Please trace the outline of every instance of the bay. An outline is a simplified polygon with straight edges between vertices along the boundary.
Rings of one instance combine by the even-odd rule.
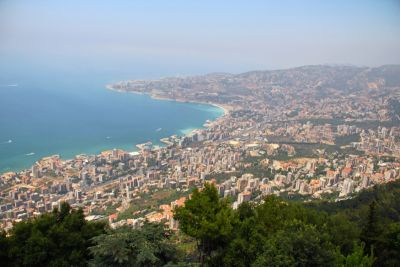
[[[142,95],[130,93],[122,93],[106,89],[105,84],[123,79],[128,79],[131,74],[126,72],[122,74],[117,70],[105,73],[98,71],[94,68],[84,71],[67,71],[60,69],[14,66],[10,68],[4,65],[0,66],[0,173],[8,171],[17,171],[29,167],[40,158],[58,153],[64,159],[72,158],[78,154],[96,154],[107,149],[120,148],[129,151],[136,150],[135,144],[151,141],[155,144],[160,144],[159,139],[175,134],[182,135],[193,129],[201,128],[206,120],[213,120],[222,115],[224,110],[213,106],[193,103],[184,103],[153,99],[147,95]]]

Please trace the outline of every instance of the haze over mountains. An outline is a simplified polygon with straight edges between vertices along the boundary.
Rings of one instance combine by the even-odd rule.
[[[31,1],[0,0],[0,267],[108,266],[163,267],[396,267],[400,265],[400,0],[314,0],[194,1],[172,0],[131,1],[81,0],[55,1],[51,0]]]
[[[335,89],[339,91],[350,92],[356,92],[360,90],[383,87],[393,87],[400,86],[400,65],[386,65],[374,68],[365,67],[345,66],[314,65],[280,70],[251,71],[239,74],[221,73],[212,73],[198,76],[180,77],[171,77],[158,80],[151,80],[133,83],[127,83],[131,90],[139,91],[152,90],[156,90],[165,91],[169,90],[187,92],[196,91],[198,97],[202,91],[210,93],[217,93],[219,98],[228,97],[232,95],[240,95],[257,94],[261,91],[269,92],[275,87],[286,87],[292,90],[300,91],[309,90]]]
[[[353,106],[359,106],[361,112],[363,101],[374,101],[382,97],[399,98],[398,90],[400,86],[400,65],[386,65],[374,68],[350,66],[339,66],[313,65],[282,70],[252,71],[239,74],[219,73],[213,73],[201,76],[179,77],[174,77],[155,80],[141,80],[125,81],[111,85],[113,88],[128,91],[145,92],[157,97],[204,102],[211,102],[225,104],[233,104],[244,107],[254,105],[272,108],[272,109],[281,108],[291,111],[295,106],[298,110],[307,108],[314,109],[309,104],[313,101],[318,101],[324,99],[326,105],[338,104],[339,98]],[[334,117],[355,118],[350,114],[337,114],[343,111],[338,110],[335,114],[330,114]],[[314,112],[324,113],[321,109]],[[327,117],[324,115],[320,114],[319,117]]]

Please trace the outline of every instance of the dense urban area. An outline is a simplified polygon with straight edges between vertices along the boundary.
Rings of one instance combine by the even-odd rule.
[[[344,199],[369,186],[395,180],[399,177],[400,135],[399,115],[400,103],[400,66],[386,66],[375,68],[309,66],[287,70],[250,72],[237,75],[219,73],[185,78],[170,78],[154,81],[126,81],[107,86],[119,91],[147,93],[154,97],[172,99],[179,101],[195,101],[221,105],[227,113],[213,122],[207,122],[205,129],[196,130],[185,136],[173,136],[162,139],[165,147],[153,147],[151,143],[138,145],[139,151],[131,153],[117,149],[105,151],[98,155],[79,155],[70,160],[63,160],[57,155],[44,158],[33,165],[30,170],[4,173],[1,177],[1,206],[2,228],[10,229],[12,222],[29,218],[52,210],[64,201],[75,207],[82,207],[91,220],[108,215],[113,225],[134,224],[145,218],[151,221],[171,220],[171,228],[175,228],[170,209],[181,204],[192,187],[201,187],[206,180],[215,183],[221,196],[232,198],[234,209],[243,202],[274,194],[290,198],[310,199],[327,198],[334,200]]]
[[[74,159],[65,160],[56,155],[44,158],[35,163],[31,169],[17,172],[8,172],[1,175],[0,190],[1,229],[11,232],[15,223],[38,217],[54,210],[62,210],[64,203],[68,203],[71,208],[82,210],[87,222],[107,221],[111,229],[149,227],[147,222],[161,223],[174,233],[179,229],[181,221],[184,225],[182,231],[190,234],[190,225],[184,224],[187,214],[181,213],[173,214],[187,205],[194,188],[197,195],[204,187],[212,193],[214,187],[222,203],[228,205],[230,210],[237,211],[247,205],[263,205],[264,201],[277,201],[275,195],[290,203],[298,201],[311,205],[316,201],[326,201],[326,205],[351,201],[363,190],[393,182],[400,178],[400,65],[387,65],[375,68],[346,66],[307,66],[285,70],[267,71],[256,71],[239,74],[216,73],[201,76],[144,80],[121,81],[106,87],[125,93],[131,92],[148,94],[155,98],[212,104],[224,109],[226,114],[213,121],[207,121],[202,129],[195,130],[186,136],[171,136],[160,139],[165,145],[161,147],[155,146],[150,142],[137,145],[138,152],[123,151],[117,148],[94,155],[77,155]],[[200,261],[211,259],[212,247],[201,247]],[[217,260],[214,256],[215,266],[247,266]],[[258,266],[265,266],[261,260]]]

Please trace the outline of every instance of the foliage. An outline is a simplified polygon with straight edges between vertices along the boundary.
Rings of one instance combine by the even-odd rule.
[[[206,183],[202,191],[195,189],[190,199],[185,202],[185,207],[179,207],[175,209],[175,219],[179,220],[180,224],[180,228],[184,233],[197,239],[198,241],[198,247],[201,253],[200,260],[203,264],[205,257],[210,257],[212,252],[221,247],[225,246],[230,240],[231,234],[233,230],[236,219],[233,210],[229,207],[229,203],[225,200],[219,198],[217,190],[213,185]]]
[[[60,210],[55,210],[51,213],[43,215],[33,220],[17,223],[6,238],[4,234],[0,237],[0,246],[2,246],[2,253],[0,254],[2,266],[85,266],[87,261],[90,257],[88,248],[92,243],[91,238],[104,232],[105,223],[90,223],[85,221],[82,209],[72,211],[67,203],[63,203]]]
[[[217,214],[221,213],[221,208],[215,208],[220,206],[223,200],[218,200],[216,190],[212,185],[208,185],[201,191],[195,191],[192,198],[185,203],[185,207],[181,207],[175,211],[175,218],[181,222],[181,230],[188,235],[194,237],[201,245],[207,240],[211,240],[212,245],[207,252],[200,244],[199,250],[206,254],[205,263],[209,266],[364,266],[400,266],[400,225],[399,221],[400,205],[400,182],[396,182],[361,193],[357,198],[337,203],[314,203],[306,205],[301,203],[287,202],[275,196],[268,196],[259,204],[244,202],[237,210],[233,210],[229,207],[223,208],[225,216],[222,224],[218,225]]]
[[[210,174],[205,177],[205,180],[208,180],[215,179],[217,183],[221,183],[226,181],[230,179],[232,176],[236,176],[237,177],[243,175],[241,174],[243,173],[235,171],[237,172],[228,172],[214,173]]]
[[[280,198],[273,196],[268,196],[261,205],[250,205],[246,203],[240,206],[238,210],[240,222],[236,230],[231,234],[234,236],[232,241],[221,255],[224,255],[218,264],[212,263],[214,265],[233,266],[335,266],[337,259],[340,255],[330,237],[329,233],[324,224],[327,218],[324,214],[319,214],[310,210],[306,210],[298,204],[284,202]]]
[[[164,228],[162,224],[152,224],[147,223],[139,230],[126,227],[122,227],[114,230],[110,230],[105,234],[93,238],[95,245],[89,249],[94,257],[90,265],[97,266],[162,266],[169,262],[176,260],[176,249],[168,240],[169,233]]]
[[[9,267],[7,266],[12,266],[12,263],[9,257],[10,244],[10,240],[7,237],[5,232],[1,232],[0,235],[0,261],[2,264],[2,266]]]
[[[355,245],[353,253],[344,258],[343,263],[339,266],[346,267],[369,267],[373,266],[374,261],[374,257],[373,252],[372,250],[370,255],[365,255],[364,250],[364,245],[363,243],[360,245]]]
[[[356,236],[365,243],[365,253],[371,254],[371,249],[373,249],[375,258],[374,266],[400,266],[400,181],[396,181],[387,184],[379,185],[367,190],[362,191],[357,197],[344,201],[332,203],[326,202],[316,202],[308,204],[307,207],[316,210],[326,212],[333,215],[342,217],[341,221],[345,220],[356,225],[361,231],[353,230],[353,238],[346,237],[347,243],[345,251],[349,253],[349,245],[350,239],[355,240]],[[343,241],[339,241],[344,245]]]
[[[174,210],[174,215],[180,224],[180,232],[175,235],[166,230],[162,224],[153,224],[145,223],[141,229],[133,229],[125,227],[113,230],[107,229],[103,223],[85,222],[82,210],[71,210],[68,204],[63,204],[61,209],[28,221],[17,223],[9,233],[0,233],[0,261],[3,266],[195,266],[203,265],[212,266],[328,266],[343,267],[400,266],[400,180],[363,191],[353,199],[337,202],[315,201],[306,204],[292,201],[288,202],[275,196],[268,196],[259,203],[244,202],[236,210],[232,209],[228,200],[219,198],[217,190],[212,184],[206,184],[201,190],[195,189],[185,205]]]

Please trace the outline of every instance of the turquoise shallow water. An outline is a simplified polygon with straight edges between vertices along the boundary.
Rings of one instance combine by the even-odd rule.
[[[37,160],[47,155],[58,154],[63,158],[71,158],[79,153],[94,154],[107,149],[120,148],[130,151],[136,150],[135,144],[151,141],[156,144],[160,144],[158,139],[175,134],[182,134],[188,129],[201,127],[207,119],[213,120],[222,115],[223,111],[216,107],[207,105],[158,100],[152,99],[148,96],[129,93],[121,93],[105,89],[105,85],[110,82],[129,78],[118,73],[114,74],[101,75],[97,72],[88,70],[84,72],[64,72],[50,69],[46,70],[19,68],[8,69],[0,68],[0,173],[11,170],[15,171],[30,167]]]

